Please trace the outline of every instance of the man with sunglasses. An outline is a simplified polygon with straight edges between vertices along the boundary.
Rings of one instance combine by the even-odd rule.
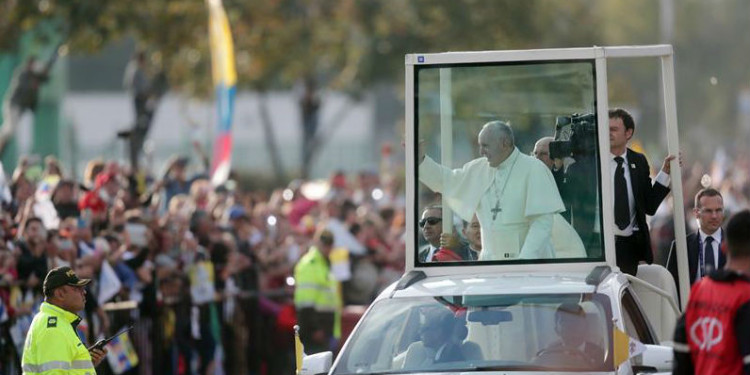
[[[434,205],[424,208],[421,218],[418,224],[422,231],[423,236],[427,243],[426,245],[421,248],[418,253],[418,259],[421,263],[433,261],[434,256],[438,251],[440,247],[440,237],[442,233],[442,210],[441,206]]]
[[[81,341],[76,332],[76,327],[81,320],[76,313],[84,309],[86,297],[85,286],[89,283],[90,279],[79,279],[73,270],[69,267],[60,267],[50,270],[44,279],[43,290],[45,300],[33,320],[25,342],[22,360],[23,375],[40,374],[70,374],[75,375],[96,374],[95,368],[103,359],[107,352],[106,348],[89,350]]]

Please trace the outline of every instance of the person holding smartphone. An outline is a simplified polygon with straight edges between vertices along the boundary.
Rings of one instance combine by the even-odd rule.
[[[75,329],[81,319],[76,313],[84,308],[86,297],[85,287],[91,279],[79,279],[74,271],[69,267],[60,267],[50,270],[44,279],[43,289],[45,300],[40,307],[40,311],[34,318],[26,338],[22,359],[23,375],[45,373],[55,370],[61,371],[67,374],[88,374],[95,373],[95,368],[106,357],[107,349],[103,347],[87,349],[78,336]]]

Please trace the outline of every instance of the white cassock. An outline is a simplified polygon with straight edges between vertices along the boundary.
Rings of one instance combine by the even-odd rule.
[[[540,161],[533,157],[523,154],[516,148],[507,159],[497,167],[491,167],[485,157],[475,159],[467,163],[461,168],[452,170],[439,164],[426,155],[419,167],[419,179],[433,191],[442,193],[444,203],[463,219],[468,222],[476,212],[481,226],[482,244],[481,260],[508,260],[518,258],[528,259],[551,258],[556,257],[551,242],[554,215],[564,211],[564,206],[550,170]]]
[[[586,258],[587,256],[583,243],[575,229],[567,222],[563,216],[559,214],[555,214],[554,217],[551,241],[552,242],[556,258]]]

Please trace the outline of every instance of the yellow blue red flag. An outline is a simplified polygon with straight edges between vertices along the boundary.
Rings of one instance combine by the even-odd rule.
[[[231,166],[232,138],[231,129],[237,78],[233,42],[229,23],[221,0],[206,0],[209,13],[209,36],[212,66],[212,73],[216,96],[216,105],[218,112],[218,123],[216,135],[214,141],[211,177],[212,181],[215,186],[223,183],[227,180]]]

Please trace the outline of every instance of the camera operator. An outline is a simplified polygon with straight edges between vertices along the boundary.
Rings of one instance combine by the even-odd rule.
[[[570,116],[559,116],[556,120],[555,140],[549,143],[549,155],[552,160],[574,159],[567,168],[559,167],[564,170],[562,181],[558,186],[568,212],[565,216],[573,226],[583,242],[588,257],[597,258],[601,256],[601,234],[598,207],[598,170],[596,158],[597,143],[596,118],[593,114],[574,114]]]

